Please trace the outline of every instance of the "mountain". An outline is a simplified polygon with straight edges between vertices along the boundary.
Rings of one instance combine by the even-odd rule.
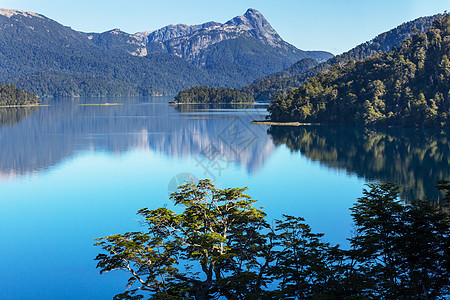
[[[169,53],[184,59],[203,69],[207,70],[214,78],[220,78],[227,83],[223,86],[236,87],[244,85],[251,78],[257,78],[284,69],[300,59],[311,58],[321,62],[333,57],[331,53],[320,51],[302,51],[284,41],[271,26],[261,13],[254,9],[248,9],[244,15],[236,17],[225,23],[210,22],[199,25],[171,25],[155,31],[136,33],[147,45],[148,53]]]
[[[379,52],[363,60],[349,60],[345,63],[336,64],[309,80],[303,85],[284,96],[279,93],[268,108],[272,121],[291,121],[347,124],[380,125],[397,125],[411,127],[439,127],[448,128],[450,116],[450,62],[449,58],[450,48],[450,15],[446,14],[434,21],[433,26],[429,27],[425,33],[419,32],[388,53]]]
[[[183,89],[199,85],[238,87],[251,82],[264,75],[279,71],[301,58],[310,57],[320,60],[329,59],[331,53],[302,51],[283,41],[258,11],[250,9],[243,16],[237,17],[224,24],[213,22],[197,25],[171,25],[155,31],[128,34],[118,29],[114,29],[103,33],[86,33],[73,30],[39,14],[15,10],[0,9],[0,82],[14,84],[19,87],[32,91],[42,96],[82,96],[174,94]]]
[[[147,44],[150,52],[163,52],[173,54],[189,61],[199,66],[206,66],[216,63],[216,57],[210,55],[212,51],[207,51],[211,46],[216,45],[215,50],[220,49],[217,45],[224,41],[235,40],[240,40],[244,42],[248,40],[256,40],[274,51],[274,54],[282,55],[287,64],[293,64],[289,61],[295,61],[302,58],[310,57],[320,61],[324,61],[333,56],[330,53],[322,51],[302,51],[289,44],[282,39],[260,12],[254,9],[248,9],[244,15],[238,16],[223,24],[215,22],[209,22],[204,24],[191,26],[179,24],[180,25],[171,25],[152,32],[143,32],[135,34],[142,38]],[[228,57],[226,61],[233,62],[233,57]],[[239,59],[239,53],[235,53]],[[259,49],[251,49],[254,51]]]

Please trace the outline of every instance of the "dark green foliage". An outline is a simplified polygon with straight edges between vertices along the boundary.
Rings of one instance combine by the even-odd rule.
[[[369,184],[370,190],[364,190],[364,196],[360,198],[351,210],[356,227],[355,237],[350,239],[351,245],[350,256],[356,263],[354,268],[355,272],[363,274],[361,284],[367,288],[366,293],[370,298],[377,297],[384,299],[438,299],[450,293],[449,253],[450,237],[449,216],[438,211],[429,201],[417,200],[406,206],[401,204],[398,200],[398,188],[391,184]]]
[[[30,92],[21,90],[10,84],[4,85],[0,85],[0,106],[16,106],[35,105],[40,103],[39,98],[34,94]]]
[[[252,98],[246,94],[241,92],[237,89],[216,88],[205,86],[198,86],[179,92],[175,98],[175,103],[203,103],[214,104],[245,103],[249,103],[254,102]]]
[[[299,299],[306,299],[310,298],[314,295],[322,294],[328,289],[335,273],[335,269],[341,258],[338,254],[340,250],[336,247],[332,248],[328,243],[324,243],[321,238],[324,234],[316,234],[312,232],[310,226],[305,223],[303,218],[284,215],[282,220],[275,220],[274,240],[275,242],[275,254],[276,260],[268,273],[280,282],[274,293],[277,299],[288,299],[293,296]]]
[[[240,90],[229,88],[221,88],[215,89],[204,86],[199,89],[198,87],[193,88],[181,91],[177,96],[181,99],[176,101],[183,103],[190,103],[194,102],[199,103],[228,103],[251,102],[255,101],[254,97],[252,96],[253,92],[249,90],[242,91],[246,88]],[[266,76],[269,78],[276,78],[285,76],[287,74],[295,73],[297,72],[302,73],[319,64],[317,61],[311,58],[304,58],[286,70]],[[235,73],[232,66],[222,65],[223,71],[227,69],[229,70],[229,75],[236,80],[244,81],[242,77],[249,70],[235,70]],[[216,64],[213,66],[208,66],[207,68],[210,72],[216,70],[220,67]],[[248,61],[249,67],[253,65],[261,65],[256,62]],[[265,73],[259,72],[259,77]],[[245,55],[242,59],[248,59]],[[265,92],[270,93],[270,90]]]
[[[308,55],[307,52],[300,51],[292,47],[291,51],[287,51],[279,48],[275,48],[261,43],[258,39],[250,37],[241,37],[224,41],[212,45],[200,53],[197,64],[202,66],[212,74],[220,74],[227,77],[228,87],[238,86],[239,87],[250,83],[256,78],[282,70],[288,67],[300,58]]]
[[[244,194],[245,188],[217,189],[208,179],[197,182],[181,186],[171,197],[175,204],[185,208],[180,214],[165,208],[159,208],[155,210],[143,209],[139,212],[148,231],[114,235],[98,239],[98,244],[107,253],[96,256],[101,273],[118,269],[124,270],[131,275],[128,284],[129,290],[116,296],[115,299],[141,299],[146,291],[152,299],[440,299],[450,294],[449,254],[450,236],[450,216],[441,212],[428,201],[417,200],[406,206],[398,201],[398,187],[391,184],[370,184],[351,210],[355,225],[355,235],[350,239],[351,248],[346,250],[331,246],[321,240],[323,234],[314,234],[301,217],[285,216],[272,227],[264,220],[266,214],[252,206],[255,200]],[[449,191],[449,181],[441,181],[439,188]]]
[[[275,121],[293,121],[350,124],[377,125],[398,125],[412,127],[442,127],[447,128],[449,124],[450,104],[449,98],[450,84],[450,64],[447,57],[450,50],[450,16],[446,15],[436,20],[433,26],[425,33],[418,33],[412,38],[405,41],[401,46],[388,53],[380,53],[359,61],[349,61],[344,64],[337,64],[309,80],[299,88],[292,91],[285,96],[277,95],[269,107],[270,118]]]
[[[389,52],[395,47],[400,45],[403,41],[409,38],[416,32],[423,32],[434,23],[432,22],[442,15],[434,15],[434,16],[419,18],[413,21],[405,23],[389,31],[379,35],[372,40],[359,45],[352,49],[342,54],[336,56],[303,72],[299,72],[292,75],[288,68],[287,72],[280,72],[275,74],[283,74],[281,76],[262,78],[249,85],[245,86],[242,90],[252,95],[258,101],[269,101],[278,93],[285,93],[289,91],[289,88],[296,88],[305,82],[308,78],[312,78],[333,65],[345,63],[350,60],[357,60],[367,58],[379,52]]]
[[[90,40],[87,34],[75,31],[45,17],[27,17],[19,15],[15,15],[10,18],[0,15],[0,78],[3,82],[12,83],[21,88],[28,89],[42,96],[108,96],[174,94],[180,90],[202,83],[212,84],[213,80],[209,77],[207,72],[173,55],[165,54],[156,54],[146,57],[133,56],[125,51],[118,51],[113,45],[109,48],[98,41],[101,37]]]
[[[318,66],[319,62],[313,59],[309,58],[305,58],[298,61],[288,68],[282,71],[265,76],[262,78],[257,81],[268,79],[275,78],[284,78],[304,73],[310,69]],[[330,60],[332,59],[331,57]]]
[[[118,269],[122,269],[132,274],[128,285],[138,282],[142,290],[151,291],[153,299],[184,299],[188,298],[209,299],[218,295],[240,299],[250,294],[259,295],[263,293],[262,287],[266,279],[261,276],[267,267],[266,263],[271,260],[269,240],[260,232],[270,226],[264,221],[265,214],[251,205],[256,201],[243,193],[246,188],[218,189],[208,180],[202,180],[195,184],[186,184],[170,197],[176,204],[185,208],[181,215],[162,207],[155,210],[143,209],[138,212],[143,218],[148,231],[144,233],[129,233],[101,238],[96,245],[101,246],[109,254],[99,254],[96,259],[102,272]]]

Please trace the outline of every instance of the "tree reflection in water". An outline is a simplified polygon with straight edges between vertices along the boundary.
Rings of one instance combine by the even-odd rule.
[[[277,146],[284,144],[293,152],[299,152],[314,161],[318,161],[328,167],[348,172],[371,181],[375,180],[379,181],[396,183],[402,187],[401,196],[407,201],[418,198],[442,199],[442,195],[434,188],[436,181],[449,178],[449,164],[450,158],[449,133],[444,130],[420,130],[395,128],[377,129],[371,128],[349,127],[312,126],[304,127],[279,127],[272,126],[268,131]]]

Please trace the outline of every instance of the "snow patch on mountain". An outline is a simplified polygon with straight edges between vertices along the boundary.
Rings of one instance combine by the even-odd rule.
[[[6,17],[10,18],[13,16],[17,15],[21,15],[27,17],[36,17],[44,19],[42,18],[44,17],[40,15],[32,12],[27,12],[19,10],[6,9],[0,8],[0,15],[6,16]]]

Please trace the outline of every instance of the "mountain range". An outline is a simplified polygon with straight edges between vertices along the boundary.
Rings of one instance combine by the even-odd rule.
[[[40,14],[15,10],[0,9],[0,83],[9,83],[36,93],[41,96],[81,96],[174,94],[183,89],[198,85],[207,85],[219,87],[241,87],[261,77],[285,69],[300,59],[311,58],[321,63],[332,57],[331,53],[320,51],[302,51],[284,41],[271,26],[261,13],[254,9],[249,9],[244,15],[236,17],[225,23],[211,22],[198,25],[170,25],[154,31],[147,31],[131,34],[115,29],[101,33],[87,33],[76,31]]]

